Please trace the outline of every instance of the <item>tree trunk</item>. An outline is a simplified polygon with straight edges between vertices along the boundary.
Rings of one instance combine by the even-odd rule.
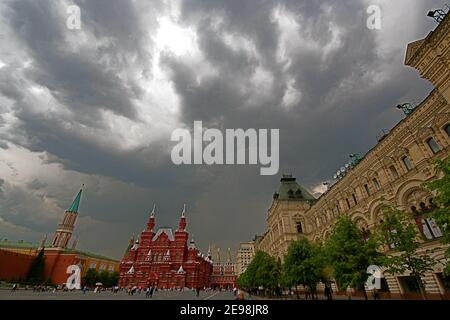
[[[427,300],[425,289],[421,279],[420,276],[415,276],[417,282],[419,287],[420,293],[422,297],[423,300]]]
[[[362,289],[364,293],[365,300],[368,300],[368,298],[366,290],[364,285],[363,283]]]

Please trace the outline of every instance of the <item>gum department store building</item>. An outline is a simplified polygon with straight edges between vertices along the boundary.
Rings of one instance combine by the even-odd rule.
[[[268,211],[267,220],[268,230],[263,236],[257,238],[254,249],[264,251],[282,260],[286,254],[291,241],[304,237],[312,241],[324,239],[330,234],[334,222],[339,215],[349,214],[368,237],[371,229],[382,219],[382,199],[396,203],[406,211],[414,213],[415,219],[423,238],[422,250],[434,249],[433,257],[439,262],[432,271],[423,279],[427,293],[431,296],[449,296],[449,285],[442,276],[445,246],[440,243],[441,232],[432,219],[427,219],[425,215],[433,206],[433,196],[422,187],[423,183],[437,178],[433,166],[433,160],[449,157],[450,133],[450,16],[449,13],[437,27],[423,39],[410,43],[407,47],[405,64],[418,70],[421,76],[433,84],[434,90],[414,109],[407,105],[403,105],[406,116],[387,134],[350,170],[344,175],[323,195],[316,199],[296,182],[292,176],[282,176],[280,190],[275,194],[272,204]],[[407,296],[414,296],[414,290],[408,274],[394,276],[385,275],[385,285],[392,297]]]

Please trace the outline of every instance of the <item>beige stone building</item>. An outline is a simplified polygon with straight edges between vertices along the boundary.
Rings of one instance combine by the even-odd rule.
[[[425,213],[434,207],[433,196],[422,187],[423,183],[437,178],[432,166],[435,159],[443,159],[449,156],[450,131],[450,16],[448,13],[443,21],[423,39],[410,43],[407,48],[405,64],[418,70],[422,77],[432,82],[435,88],[413,111],[407,106],[407,115],[386,135],[350,170],[316,201],[308,196],[304,199],[274,199],[267,218],[268,230],[264,236],[257,241],[256,248],[281,259],[285,254],[289,242],[303,236],[313,241],[324,239],[328,236],[337,216],[348,213],[368,237],[371,229],[382,219],[381,207],[383,199],[396,203],[406,211],[413,213],[419,229],[423,236],[423,249],[434,249],[433,257],[440,262],[424,279],[427,293],[438,295],[448,295],[449,285],[442,277],[442,271],[444,260],[444,247],[439,240],[441,232],[432,219],[426,219]],[[386,276],[387,284],[392,295],[400,295],[407,296],[415,291],[409,277],[406,275]]]
[[[238,276],[244,272],[246,272],[245,271],[252,260],[255,254],[255,248],[254,243],[255,242],[252,241],[248,242],[244,242],[240,243],[240,245],[238,249],[236,257],[237,275]]]
[[[255,244],[256,249],[264,251],[277,258],[282,262],[287,252],[289,244],[303,235],[305,226],[304,213],[311,209],[311,206],[317,201],[311,193],[299,184],[297,183],[296,178],[291,175],[283,175],[280,181],[280,185],[278,191],[274,193],[272,204],[268,211],[267,218],[268,231],[261,237],[257,237]]]

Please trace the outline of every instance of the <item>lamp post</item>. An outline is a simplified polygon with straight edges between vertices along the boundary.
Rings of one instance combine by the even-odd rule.
[[[396,106],[397,109],[401,109],[406,116],[410,115],[414,110],[416,108],[414,107],[409,103],[403,103]]]
[[[437,23],[438,23],[442,22],[449,10],[448,11],[448,7],[446,4],[445,9],[447,10],[439,9],[432,10],[427,13],[427,17],[433,18]]]

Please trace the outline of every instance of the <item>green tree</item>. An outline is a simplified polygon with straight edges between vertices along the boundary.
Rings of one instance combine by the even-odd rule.
[[[446,244],[450,244],[450,157],[448,157],[444,160],[440,160],[436,161],[435,168],[437,174],[442,176],[438,179],[427,183],[425,185],[428,189],[436,194],[433,201],[437,207],[430,213],[431,217],[435,219],[443,233],[442,242]],[[448,262],[444,272],[446,276],[450,276],[450,265]],[[447,258],[450,258],[450,247],[447,247],[446,254]]]
[[[119,272],[115,271],[109,274],[109,282],[110,286],[116,286],[118,285],[119,277]]]
[[[363,291],[367,300],[367,296],[364,285],[368,277],[367,273],[367,268],[378,261],[379,255],[376,250],[376,242],[371,237],[368,241],[364,240],[363,233],[348,216],[343,216],[339,218],[334,226],[330,236],[324,243],[324,250],[328,264],[332,267],[332,274],[339,287],[344,289],[348,287],[359,289]]]
[[[425,299],[425,292],[424,285],[421,279],[427,271],[431,271],[436,262],[426,252],[421,254],[418,250],[420,247],[420,236],[416,225],[411,222],[411,217],[406,213],[393,206],[392,204],[386,204],[382,211],[384,215],[383,220],[377,228],[375,237],[380,245],[385,248],[388,247],[390,248],[381,259],[381,264],[387,268],[387,272],[391,274],[403,274],[409,271],[412,277],[416,280],[421,294]]]
[[[318,282],[321,281],[323,268],[322,262],[318,257],[320,251],[305,239],[300,239],[302,240],[295,241],[290,244],[287,255],[284,262],[282,279],[284,284],[285,284],[289,287],[301,285],[309,287],[312,293],[314,293]]]
[[[89,286],[95,286],[95,283],[99,281],[99,275],[96,269],[95,268],[91,268],[87,270],[85,275],[83,276],[83,280],[86,285]]]
[[[247,270],[241,274],[237,279],[236,282],[239,287],[248,289],[252,287],[250,284],[249,277]]]
[[[98,273],[98,277],[96,278],[99,280],[97,281],[102,283],[104,287],[109,287],[111,286],[110,281],[110,273],[108,271],[104,270],[103,270]]]
[[[34,259],[31,265],[27,275],[26,281],[33,284],[38,284],[43,282],[44,280],[45,259],[44,252],[44,248],[42,248]]]
[[[272,290],[278,288],[280,283],[281,277],[281,266],[276,259],[264,252],[258,251],[252,261],[248,266],[246,270],[238,279],[238,285],[246,289],[255,289],[261,286],[265,289]]]

